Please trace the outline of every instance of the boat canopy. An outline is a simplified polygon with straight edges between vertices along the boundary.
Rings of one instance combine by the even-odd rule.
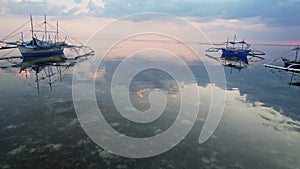
[[[247,42],[243,41],[238,42],[232,41],[231,41],[227,43],[234,44],[249,44]]]

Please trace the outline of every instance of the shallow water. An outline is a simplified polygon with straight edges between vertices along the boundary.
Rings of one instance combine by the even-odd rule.
[[[162,154],[153,157],[136,159],[122,157],[108,152],[93,142],[83,130],[77,118],[72,99],[72,80],[73,66],[62,70],[62,77],[54,77],[55,81],[51,87],[46,83],[40,83],[38,93],[34,73],[31,69],[30,78],[19,73],[19,68],[11,67],[0,70],[0,89],[1,93],[0,106],[0,168],[121,168],[179,168],[203,168],[207,169],[212,168],[237,169],[252,168],[293,169],[300,168],[300,118],[298,97],[300,89],[298,86],[289,86],[291,74],[271,70],[263,67],[262,64],[271,61],[290,48],[258,45],[254,47],[267,53],[266,60],[251,64],[246,68],[241,70],[225,67],[227,89],[216,86],[217,89],[226,92],[225,108],[221,121],[217,129],[209,140],[202,144],[198,144],[198,138],[210,106],[218,106],[211,102],[211,90],[215,85],[210,82],[203,64],[200,60],[189,60],[188,64],[196,79],[196,84],[200,95],[199,110],[196,122],[189,133],[177,146]],[[150,137],[163,132],[169,128],[175,120],[178,114],[180,99],[179,89],[188,87],[194,84],[182,74],[179,85],[167,73],[154,69],[146,70],[135,76],[129,88],[130,100],[136,109],[143,111],[149,108],[148,96],[151,90],[158,89],[165,92],[168,100],[167,106],[161,117],[151,123],[143,124],[135,123],[125,119],[118,112],[112,101],[111,92],[111,80],[116,68],[123,59],[107,58],[100,65],[97,72],[89,72],[89,77],[95,80],[95,92],[98,104],[103,115],[111,126],[119,132],[132,137]],[[153,62],[162,62],[167,66],[174,66],[172,62],[154,57]],[[300,81],[299,75],[294,75],[292,81]],[[186,119],[183,123],[188,125],[190,121]],[[198,51],[207,47],[197,47]],[[128,107],[129,111],[134,108]],[[191,93],[190,98],[194,97]]]

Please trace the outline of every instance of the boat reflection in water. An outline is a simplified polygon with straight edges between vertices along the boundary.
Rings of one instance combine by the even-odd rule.
[[[20,69],[16,73],[16,77],[26,79],[30,86],[36,88],[38,93],[40,93],[40,89],[41,85],[45,85],[49,86],[50,90],[52,91],[54,84],[58,82],[62,82],[62,73],[72,67],[78,62],[82,61],[94,55],[94,53],[88,53],[83,55],[79,55],[75,57],[70,58],[65,56],[64,54],[60,55],[42,55],[31,57],[22,57],[16,58],[15,56],[7,57],[4,59],[11,63],[11,66],[1,67],[6,69],[9,68],[14,68],[19,67]],[[21,59],[21,61],[15,61],[15,59]]]
[[[69,66],[66,63],[66,59],[64,55],[53,55],[55,56],[39,57],[24,57],[20,68],[20,72],[29,72],[33,71],[35,75],[36,88],[37,88],[39,94],[40,90],[40,83],[43,81],[46,85],[47,83],[52,91],[52,85],[59,79],[60,83],[62,81],[62,77],[61,74],[62,68],[65,69]]]

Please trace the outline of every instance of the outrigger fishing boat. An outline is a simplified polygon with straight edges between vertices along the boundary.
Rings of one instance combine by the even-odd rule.
[[[230,60],[235,60],[242,61],[247,64],[248,64],[248,61],[247,56],[249,55],[250,49],[250,44],[246,43],[244,40],[239,42],[236,42],[234,38],[234,41],[233,41],[228,42],[227,40],[226,46],[225,48],[221,48],[222,52],[221,58],[224,58]]]
[[[48,23],[46,19],[46,15],[44,15],[44,22],[41,24],[37,24],[38,29],[35,29],[33,20],[31,14],[30,17],[30,27],[31,37],[29,41],[24,41],[23,31],[22,33],[21,31],[21,41],[18,40],[14,42],[11,42],[5,41],[15,35],[14,33],[21,29],[24,25],[16,30],[8,36],[2,40],[1,39],[0,43],[4,44],[4,45],[0,47],[0,50],[16,48],[18,48],[23,58],[24,57],[45,57],[55,55],[63,55],[64,53],[64,49],[67,48],[77,49],[79,50],[84,48],[84,49],[88,48],[89,51],[84,50],[85,54],[90,54],[94,52],[90,47],[84,46],[80,43],[80,45],[70,45],[66,43],[67,35],[62,42],[61,40],[60,42],[59,29],[58,23],[57,21],[56,27]],[[48,30],[48,26],[52,29],[52,30]],[[41,25],[43,28],[43,30],[41,30]],[[57,30],[53,30],[55,28]]]
[[[24,57],[20,60],[19,58],[11,57],[8,59],[4,58],[0,58],[0,60],[7,60],[8,62],[0,66],[0,70],[7,70],[11,73],[14,72],[16,77],[22,78],[27,81],[30,87],[36,88],[38,93],[40,93],[40,87],[45,85],[50,87],[51,91],[53,90],[51,89],[57,85],[53,85],[58,82],[62,82],[63,77],[62,72],[66,71],[72,67],[73,67],[78,63],[84,61],[89,58],[93,56],[93,54],[88,54],[90,55],[79,56],[75,58],[66,58],[65,55],[49,55],[46,57]],[[19,67],[19,71],[13,71],[14,69],[17,70]],[[35,87],[33,83],[36,83]]]
[[[289,59],[286,57],[282,57],[282,61],[284,62],[284,67],[288,67],[294,69],[300,69],[300,61],[298,61],[298,54],[300,49],[299,45],[293,49],[291,50],[295,51],[295,58],[293,60]]]
[[[269,64],[264,64],[265,67],[276,69],[287,71],[293,72],[296,73],[300,73],[300,61],[298,59],[298,55],[300,50],[300,46],[298,44],[298,46],[294,48],[285,55],[286,56],[281,57],[281,59],[283,63],[283,65],[278,65],[267,63]],[[274,60],[277,61],[277,59]]]
[[[75,39],[68,36],[65,32],[63,28],[58,26],[58,21],[55,27],[46,21],[46,14],[44,17],[44,21],[40,23],[33,22],[31,14],[29,20],[0,41],[0,53],[4,55],[0,56],[1,65],[0,69],[7,69],[20,68],[19,73],[15,76],[25,76],[28,81],[34,82],[39,93],[41,81],[50,86],[51,91],[53,86],[53,85],[57,80],[62,81],[61,71],[66,70],[78,63],[94,56],[94,51],[89,47],[84,45]],[[30,74],[34,72],[35,76],[33,80]],[[31,27],[25,27],[29,23]],[[11,50],[7,52],[3,50]],[[20,49],[18,50],[14,50],[12,49]],[[34,86],[31,83],[30,86]],[[66,41],[68,38],[68,43]],[[72,45],[68,44],[72,43]]]
[[[226,66],[238,68],[240,69],[246,67],[249,63],[248,56],[250,56],[258,58],[262,60],[265,59],[257,55],[265,55],[265,53],[250,48],[251,45],[244,40],[240,41],[236,41],[236,36],[234,36],[234,40],[230,42],[228,38],[226,44],[225,42],[225,47],[217,48],[213,47],[206,50],[206,52],[217,52],[222,51],[222,53],[220,57],[214,57],[208,54],[205,55],[214,59],[223,61],[222,65]]]
[[[300,82],[297,79],[298,76],[299,78],[300,70],[300,62],[298,58],[298,55],[300,50],[300,46],[298,45],[286,53],[281,57],[279,57],[273,60],[267,64],[264,64],[265,67],[270,68],[271,72],[275,74],[277,73],[281,79],[286,79],[287,77],[290,79],[288,83],[291,87],[291,85],[296,86],[300,86]],[[291,77],[290,78],[286,75],[291,75]],[[278,70],[278,72],[277,72],[273,70]]]

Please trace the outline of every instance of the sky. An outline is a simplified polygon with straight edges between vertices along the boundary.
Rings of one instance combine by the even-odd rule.
[[[121,17],[139,12],[160,12],[178,16],[190,22],[197,27],[205,32],[212,39],[216,41],[225,40],[228,36],[233,37],[235,33],[239,37],[245,38],[257,43],[282,43],[287,44],[300,43],[300,14],[299,10],[300,4],[300,0],[63,0],[0,0],[0,18],[5,18],[9,17],[16,18],[21,18],[31,13],[33,15],[40,15],[47,14],[48,16],[71,21],[87,22],[85,18],[94,21],[98,19],[99,22],[106,22],[117,19]],[[100,24],[91,23],[91,27],[99,27]],[[95,30],[90,28],[88,34]]]

